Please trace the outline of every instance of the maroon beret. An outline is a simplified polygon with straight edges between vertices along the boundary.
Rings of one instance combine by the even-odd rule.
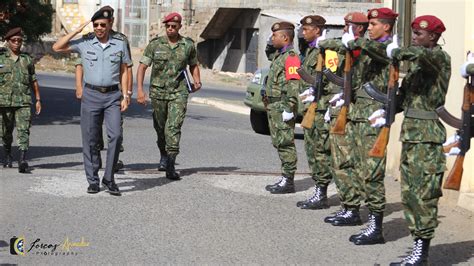
[[[420,29],[425,30],[431,32],[439,33],[443,33],[446,29],[443,23],[440,19],[435,16],[429,15],[423,15],[425,16],[420,16],[415,18],[411,24],[412,29]]]
[[[305,25],[320,26],[324,26],[326,22],[326,21],[322,16],[316,15],[311,15],[303,17],[300,21],[301,25]]]
[[[295,27],[292,23],[283,21],[281,22],[277,22],[273,24],[271,28],[272,32],[274,32],[282,30],[294,30],[295,28]]]
[[[392,11],[394,10],[387,8],[376,8],[368,11],[368,18],[369,20],[373,18],[380,19],[390,19],[395,20],[398,16],[398,14]]]
[[[94,21],[98,19],[109,19],[113,18],[114,9],[112,7],[108,6],[104,6],[94,13],[93,17],[92,15],[91,21]]]
[[[171,13],[166,16],[165,17],[162,22],[165,23],[170,22],[174,22],[181,23],[182,19],[182,18],[180,14],[176,12],[173,12]]]
[[[361,12],[349,12],[344,18],[344,19],[346,23],[363,24],[368,24],[369,22],[369,21],[366,15]]]
[[[23,36],[22,29],[21,27],[17,27],[12,29],[11,29],[5,34],[4,39],[7,40],[14,36]]]

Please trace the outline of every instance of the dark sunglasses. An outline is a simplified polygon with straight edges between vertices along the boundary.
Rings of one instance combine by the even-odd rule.
[[[23,42],[23,39],[21,38],[13,38],[9,39],[10,42],[15,43],[19,43]]]
[[[165,27],[168,28],[177,29],[178,25],[172,24],[165,24]]]
[[[93,27],[96,28],[100,25],[102,28],[106,28],[107,24],[105,23],[93,23]]]

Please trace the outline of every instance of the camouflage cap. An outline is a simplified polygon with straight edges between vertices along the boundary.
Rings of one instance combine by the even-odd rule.
[[[305,25],[320,26],[324,26],[326,22],[326,21],[322,16],[316,15],[311,15],[303,17],[300,21],[301,25]]]
[[[7,40],[14,36],[23,36],[22,28],[20,27],[16,27],[11,29],[5,34],[4,39]]]
[[[393,9],[385,8],[375,8],[368,11],[368,18],[369,20],[373,18],[380,19],[384,19],[395,20],[398,16],[399,15],[392,10]]]
[[[443,22],[438,18],[436,16],[428,15],[423,15],[425,16],[420,16],[415,18],[411,24],[412,29],[420,29],[425,30],[431,32],[439,33],[443,33],[446,29]]]
[[[93,17],[92,15],[91,21],[94,21],[98,19],[109,19],[113,18],[114,9],[112,7],[108,6],[104,6],[94,13]]]
[[[292,23],[283,21],[281,22],[277,22],[273,24],[271,28],[272,32],[274,32],[282,30],[294,30],[295,28],[295,27]]]
[[[175,12],[173,12],[164,17],[166,18],[164,18],[162,21],[164,23],[170,22],[174,22],[181,23],[182,19],[182,17],[179,13]]]
[[[346,23],[361,24],[368,24],[369,22],[369,21],[367,16],[361,12],[349,12],[344,18],[344,19]]]

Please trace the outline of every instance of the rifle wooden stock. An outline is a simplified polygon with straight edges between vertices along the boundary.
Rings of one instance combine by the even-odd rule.
[[[397,64],[391,64],[390,67],[389,78],[389,82],[387,90],[387,94],[389,101],[385,108],[386,110],[386,115],[385,119],[387,124],[383,126],[372,148],[368,153],[370,157],[379,158],[384,158],[387,146],[389,141],[390,129],[392,121],[392,117],[388,117],[393,115],[394,119],[395,105],[395,92],[398,88],[397,84],[399,77],[399,68]],[[392,98],[389,96],[393,96]],[[389,93],[394,92],[391,94]]]
[[[459,191],[461,183],[461,181],[463,173],[463,167],[464,155],[458,155],[456,158],[454,165],[445,181],[443,188],[446,189],[456,190]]]
[[[372,157],[379,158],[383,158],[385,155],[386,148],[389,140],[390,128],[388,127],[383,127],[379,133],[379,134],[372,148],[369,152],[369,156]]]
[[[311,103],[306,112],[304,116],[302,121],[301,126],[306,129],[310,129],[314,126],[313,125],[315,119],[317,107],[317,102],[319,99],[319,97],[315,97],[314,101]],[[322,74],[322,68],[323,62],[324,60],[321,51],[318,55],[318,60],[316,68],[316,71],[319,73],[318,76],[319,77],[317,81],[314,94],[319,95],[321,94],[321,92],[316,90],[321,90],[321,82],[320,78]]]
[[[351,78],[352,56],[350,51],[348,50],[345,55],[344,76],[344,88],[343,92],[344,96],[344,104],[341,108],[335,123],[330,132],[334,134],[343,135],[345,134],[345,130],[347,122],[347,117],[348,109],[350,104],[351,98],[352,85]]]

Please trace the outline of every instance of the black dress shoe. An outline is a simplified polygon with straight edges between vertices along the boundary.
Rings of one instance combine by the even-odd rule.
[[[87,193],[94,194],[98,193],[99,191],[100,193],[100,188],[98,184],[90,184],[87,190]]]
[[[115,173],[124,168],[124,163],[120,160],[118,160],[114,168],[114,171]]]
[[[120,196],[121,194],[121,193],[116,183],[113,181],[110,182],[103,179],[102,182],[102,183],[106,188],[106,190],[104,190],[112,195]]]

